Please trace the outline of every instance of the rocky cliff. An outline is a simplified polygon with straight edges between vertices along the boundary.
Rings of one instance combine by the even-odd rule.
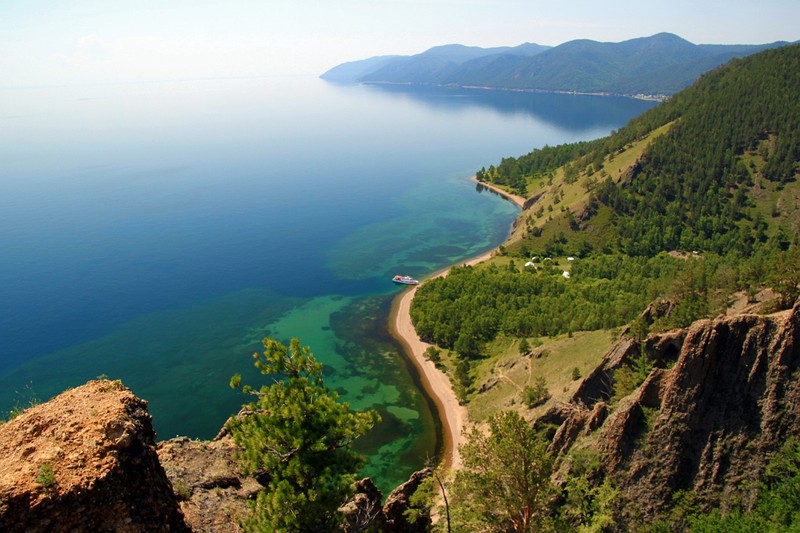
[[[187,523],[196,532],[235,533],[242,531],[237,522],[247,516],[249,510],[247,502],[255,498],[258,492],[264,488],[255,478],[243,475],[236,464],[235,455],[237,448],[231,437],[223,431],[211,441],[201,441],[180,437],[158,443],[158,456],[174,489]]]
[[[29,409],[0,428],[0,530],[34,532],[86,531],[145,532],[188,531],[170,484],[156,454],[155,437],[146,403],[117,381],[99,380],[67,391],[46,403]]]
[[[237,447],[225,429],[211,441],[201,441],[178,437],[158,444],[158,455],[174,488],[187,523],[193,531],[200,533],[237,533],[242,530],[237,524],[250,512],[248,501],[255,499],[258,492],[264,488],[257,478],[243,475],[237,465],[235,458]],[[356,495],[340,509],[344,513],[346,521],[344,531],[351,532],[368,530],[389,533],[411,533],[428,531],[430,523],[428,509],[414,507],[410,499],[423,480],[432,475],[431,469],[424,469],[413,474],[409,480],[398,487],[383,502],[383,495],[370,478],[365,478],[356,483]],[[416,518],[411,522],[405,513],[410,509],[415,509]]]
[[[248,502],[263,488],[257,477],[243,476],[235,461],[237,447],[225,430],[209,442],[180,437],[156,444],[147,402],[138,398],[118,381],[98,380],[65,392],[45,403],[27,410],[9,422],[0,425],[0,531],[19,532],[103,531],[125,533],[183,531],[233,533],[241,531],[237,523],[249,512]],[[349,523],[347,530],[360,531],[366,526],[385,531],[425,531],[430,522],[426,509],[417,509],[418,518],[412,525],[404,513],[412,506],[409,499],[424,478],[432,474],[425,469],[396,489],[382,506],[381,493],[368,478],[359,482],[359,494],[344,507]]]
[[[669,504],[670,495],[675,491],[685,489],[694,491],[705,505],[725,505],[738,499],[747,502],[770,454],[776,451],[787,437],[800,435],[800,308],[799,301],[793,309],[767,316],[742,315],[698,322],[687,329],[648,337],[645,347],[646,355],[656,361],[656,367],[634,392],[609,408],[608,403],[615,370],[640,351],[639,345],[624,337],[611,349],[604,362],[585,382],[569,407],[548,415],[560,423],[553,440],[553,450],[562,456],[584,436],[601,455],[604,469],[634,507],[629,511],[645,518],[654,516]]]

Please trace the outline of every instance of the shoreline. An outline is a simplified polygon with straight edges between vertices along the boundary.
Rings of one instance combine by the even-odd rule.
[[[412,325],[409,332],[410,320],[409,311],[411,301],[416,291],[415,287],[404,291],[393,299],[390,315],[389,326],[390,333],[401,345],[405,355],[417,371],[423,393],[432,401],[434,408],[434,415],[440,424],[441,432],[441,458],[437,461],[446,470],[460,466],[460,459],[458,448],[464,423],[462,410],[466,410],[458,402],[448,377],[423,355],[428,345],[419,339]]]
[[[439,462],[445,470],[457,470],[462,466],[459,448],[466,440],[463,432],[469,419],[467,409],[459,403],[449,377],[424,355],[425,350],[432,345],[421,340],[417,334],[410,317],[410,307],[419,285],[404,290],[393,298],[389,319],[389,332],[401,345],[407,358],[417,370],[423,392],[432,402],[435,408],[435,414],[441,425],[441,444],[442,456]],[[452,266],[460,265],[471,266],[489,259],[497,251],[497,247],[465,261],[453,264],[430,276],[424,280],[446,276]],[[525,199],[479,182],[473,175],[471,180],[502,196],[522,209]]]
[[[489,183],[479,181],[474,174],[470,179],[475,183],[501,196],[515,204],[521,209],[524,209],[524,205],[527,200],[521,196],[509,192]]]
[[[459,403],[449,377],[424,355],[425,350],[432,345],[421,340],[414,329],[410,315],[410,305],[419,286],[406,289],[393,299],[389,320],[389,330],[393,337],[401,344],[406,355],[418,372],[423,391],[433,402],[442,430],[442,456],[440,463],[445,470],[459,469],[462,464],[458,447],[465,441],[463,433],[468,418],[467,409]],[[496,250],[493,249],[458,265],[474,265],[491,257]],[[430,279],[446,276],[450,267],[449,267],[425,279]]]
[[[432,83],[394,82],[384,81],[368,81],[366,82],[355,82],[364,85],[427,86],[449,89],[461,89],[491,91],[497,91],[544,94],[574,95],[589,96],[612,97],[620,97],[629,98],[637,100],[662,102],[668,99],[672,95],[662,94],[625,93],[603,92],[595,92],[575,91],[548,89],[520,88],[496,86],[466,85],[459,85],[457,84],[447,85]]]

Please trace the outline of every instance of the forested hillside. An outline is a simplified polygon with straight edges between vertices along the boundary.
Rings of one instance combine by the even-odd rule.
[[[382,72],[377,77],[383,81],[398,80],[402,83],[424,83],[440,77],[446,73],[456,71],[460,65],[482,58],[507,57],[533,56],[551,47],[532,43],[526,43],[515,47],[501,47],[485,48],[455,44],[434,47],[414,56],[382,56],[343,63],[323,73],[320,77],[328,81],[349,82],[366,81],[377,72]]]
[[[784,251],[800,229],[796,201],[796,178],[800,156],[800,106],[796,97],[800,82],[800,46],[791,46],[730,63],[656,108],[650,110],[610,137],[592,142],[537,150],[524,157],[504,159],[499,166],[477,174],[479,178],[531,192],[568,157],[577,156],[562,170],[565,183],[581,180],[589,194],[582,211],[570,213],[581,219],[567,239],[566,250],[577,254],[580,230],[596,223],[602,211],[611,218],[600,246],[631,255],[651,256],[668,250],[703,250],[723,255],[734,252],[747,257],[769,240]],[[629,168],[612,170],[614,158],[647,133],[674,122],[669,131],[655,140]],[[548,248],[534,234],[528,240],[530,248]]]
[[[473,85],[512,88],[534,88],[540,90],[627,94],[672,94],[692,83],[702,73],[731,59],[760,51],[762,46],[728,46],[712,47],[694,44],[673,34],[660,33],[652,36],[637,38],[615,43],[582,39],[567,42],[537,56],[528,58],[497,58],[491,70],[486,68],[486,60],[467,63],[455,73],[441,77],[438,82],[444,84]]]
[[[673,302],[673,312],[656,327],[678,327],[723,311],[735,291],[746,291],[751,298],[762,288],[773,287],[778,295],[773,307],[790,305],[798,293],[798,249],[800,245],[800,189],[797,179],[800,157],[800,100],[800,46],[793,45],[729,63],[606,138],[595,141],[544,148],[518,158],[508,158],[477,173],[478,179],[513,189],[532,198],[502,252],[518,260],[481,267],[454,268],[447,278],[431,280],[419,289],[411,312],[420,336],[458,354],[467,361],[480,357],[486,344],[502,336],[523,339],[614,327],[627,323],[657,298]]]
[[[588,531],[796,531],[798,520],[796,490],[800,472],[796,440],[778,449],[797,429],[796,346],[800,290],[800,99],[800,46],[793,45],[730,62],[604,139],[540,149],[520,157],[510,157],[477,172],[477,178],[529,198],[507,242],[489,262],[470,267],[454,267],[448,275],[423,282],[412,303],[411,315],[420,337],[437,345],[427,355],[450,374],[459,397],[476,420],[489,423],[492,443],[477,430],[470,437],[488,454],[500,454],[522,430],[498,427],[499,422],[519,413],[540,432],[520,437],[549,469],[533,486],[547,494],[558,494],[533,506],[550,529]],[[481,508],[483,485],[461,495],[462,485],[491,468],[492,457],[479,457],[453,485],[454,519],[503,515],[493,502]],[[512,461],[507,461],[496,476],[517,472]]]

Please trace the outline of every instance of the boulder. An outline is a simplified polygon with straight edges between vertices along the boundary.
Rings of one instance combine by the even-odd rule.
[[[168,479],[156,453],[155,436],[146,402],[138,398],[119,381],[97,380],[67,391],[47,402],[28,409],[0,427],[0,530],[11,532],[112,531],[124,533],[189,531]]]

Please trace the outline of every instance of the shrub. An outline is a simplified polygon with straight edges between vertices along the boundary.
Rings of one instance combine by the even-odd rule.
[[[38,473],[36,479],[37,484],[46,489],[53,487],[56,483],[55,473],[53,468],[50,463],[45,463],[39,468]]]
[[[534,386],[526,386],[523,391],[523,402],[530,408],[532,408],[540,405],[547,401],[550,397],[545,378],[540,376],[535,381]]]
[[[434,346],[430,346],[424,351],[424,356],[429,360],[435,363],[439,363],[441,360],[441,353],[439,349]]]

